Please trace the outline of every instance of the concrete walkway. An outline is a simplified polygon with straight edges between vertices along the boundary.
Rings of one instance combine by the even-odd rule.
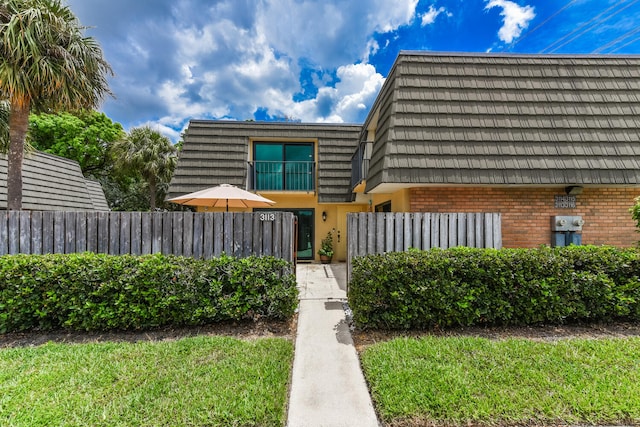
[[[288,427],[375,427],[379,426],[362,372],[346,319],[343,304],[346,300],[346,266],[342,264],[297,264],[297,277],[300,294],[300,305],[288,415]]]

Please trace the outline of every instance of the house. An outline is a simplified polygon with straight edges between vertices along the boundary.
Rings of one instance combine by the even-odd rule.
[[[108,211],[109,208],[101,185],[97,182],[84,178],[78,163],[72,160],[41,152],[25,153],[23,164],[23,197],[22,202],[24,210],[53,211]],[[6,155],[0,155],[0,210],[7,210],[7,160]]]
[[[552,243],[553,233],[549,218],[556,216],[580,217],[584,221],[582,244],[632,246],[638,239],[628,210],[640,192],[640,56],[581,56],[400,52],[363,125],[192,121],[185,135],[185,143],[170,190],[172,197],[225,182],[255,191],[276,201],[275,208],[295,211],[299,216],[303,255],[311,258],[323,235],[334,229],[338,259],[345,256],[346,213],[368,211],[417,212],[501,212],[503,247],[531,247]]]

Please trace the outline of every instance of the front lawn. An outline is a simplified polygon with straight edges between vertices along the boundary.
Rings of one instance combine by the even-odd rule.
[[[524,339],[490,340],[483,338],[459,337],[425,337],[420,339],[399,338],[366,348],[361,355],[362,366],[371,389],[374,402],[383,421],[394,425],[543,424],[640,424],[640,338],[566,339],[550,342],[542,342]]]
[[[284,426],[288,385],[294,345],[286,339],[274,338],[246,341],[224,337],[194,337],[162,342],[73,344],[47,344],[43,346],[5,349],[0,350],[0,425],[5,426],[170,426]]]

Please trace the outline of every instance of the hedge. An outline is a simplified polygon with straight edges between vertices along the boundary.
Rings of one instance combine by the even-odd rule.
[[[360,328],[397,329],[425,329],[480,325],[525,325],[587,322],[640,321],[640,262],[638,249],[622,249],[611,247],[571,246],[560,248],[541,247],[536,249],[477,249],[460,247],[445,250],[439,249],[370,255],[354,259],[348,298],[355,322]]]
[[[14,255],[0,257],[0,332],[31,330],[69,329],[74,330],[125,330],[149,328],[170,325],[198,325],[215,322],[258,319],[285,319],[292,316],[297,305],[297,292],[295,276],[290,263],[273,257],[253,257],[238,259],[225,256],[209,260],[159,255],[137,256],[84,253],[64,255]]]

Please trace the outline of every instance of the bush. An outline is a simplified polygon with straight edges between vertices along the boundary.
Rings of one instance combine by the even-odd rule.
[[[290,263],[273,257],[253,257],[238,259],[225,256],[209,260],[159,255],[137,256],[125,255],[119,256],[85,253],[65,255],[17,255],[0,257],[0,310],[0,332],[35,329],[46,330],[62,328],[78,330],[139,329],[170,325],[194,325],[232,320],[283,319],[291,317],[297,305],[296,281]]]
[[[640,320],[640,262],[637,249],[619,249],[611,247],[571,246],[560,248],[541,247],[537,249],[477,249],[460,247],[444,250],[438,249],[371,255],[354,259],[349,290],[349,301],[356,323],[363,328],[402,329],[424,329],[456,326],[558,324],[573,322]]]

